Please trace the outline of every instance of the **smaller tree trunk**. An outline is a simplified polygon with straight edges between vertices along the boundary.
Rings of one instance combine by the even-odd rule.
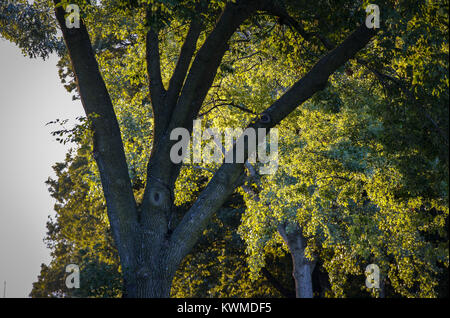
[[[280,234],[286,243],[292,256],[293,266],[293,277],[295,281],[296,297],[299,298],[313,298],[313,290],[312,275],[314,268],[316,262],[310,260],[305,256],[306,240],[302,234],[301,228],[297,225],[296,230],[291,233],[287,233],[285,225],[281,225],[277,228]]]

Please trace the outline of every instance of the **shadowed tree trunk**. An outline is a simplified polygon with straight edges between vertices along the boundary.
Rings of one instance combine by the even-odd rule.
[[[159,30],[151,27],[146,36],[146,58],[154,120],[153,148],[148,163],[146,186],[142,203],[135,202],[125,156],[120,130],[111,100],[100,72],[86,27],[80,20],[80,28],[67,28],[65,24],[65,11],[61,5],[54,10],[61,29],[76,79],[77,86],[86,115],[92,122],[94,145],[94,156],[99,170],[113,236],[119,252],[127,297],[169,297],[173,277],[180,263],[195,244],[212,216],[242,182],[244,174],[244,165],[237,163],[222,165],[178,224],[171,224],[170,220],[173,212],[175,183],[180,172],[181,165],[172,163],[169,150],[176,141],[169,140],[172,129],[183,127],[192,132],[192,125],[212,84],[218,68],[228,47],[228,41],[242,23],[259,12],[281,17],[287,16],[279,1],[265,0],[240,0],[226,5],[216,24],[196,54],[195,50],[198,38],[203,29],[200,19],[193,19],[190,28],[180,52],[177,64],[167,88],[162,84],[159,51]],[[278,124],[297,107],[318,91],[324,88],[330,75],[366,45],[375,34],[375,30],[361,26],[339,45],[320,59],[312,69],[264,112],[256,117],[249,127],[270,129]],[[288,238],[287,242],[293,254],[295,276],[310,280],[307,285],[300,282],[297,287],[297,297],[312,297],[312,290],[308,285],[311,279],[312,268],[301,255],[304,241],[298,238]],[[206,9],[199,6],[198,10]]]
[[[293,268],[293,272],[292,274],[295,281],[296,297],[299,298],[313,298],[313,282],[312,275],[316,262],[308,259],[305,255],[305,249],[307,246],[306,240],[302,234],[302,230],[298,225],[292,233],[287,231],[285,225],[279,225],[278,231],[287,245],[292,256]]]

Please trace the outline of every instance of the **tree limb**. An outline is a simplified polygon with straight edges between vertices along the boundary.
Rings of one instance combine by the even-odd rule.
[[[347,37],[340,45],[320,59],[308,73],[288,90],[284,95],[275,102],[247,128],[271,128],[278,124],[296,108],[318,91],[324,88],[330,75],[338,68],[350,59],[369,42],[372,37],[376,34],[376,30],[367,28],[364,24]],[[244,164],[238,163],[223,164],[216,173],[190,209],[185,215],[180,223],[173,233],[171,240],[173,246],[175,257],[183,257],[196,242],[208,220],[221,206],[239,183],[243,173]],[[248,155],[246,152],[244,162]]]
[[[172,189],[180,170],[181,166],[173,164],[170,159],[170,150],[175,141],[170,140],[170,133],[174,128],[183,127],[192,132],[193,121],[212,83],[223,56],[228,48],[228,41],[239,25],[249,17],[255,10],[256,0],[240,0],[236,3],[228,3],[214,28],[197,53],[195,57],[180,93],[175,98],[175,89],[182,83],[184,70],[188,67],[188,58],[194,48],[192,42],[181,50],[186,53],[179,62],[179,66],[172,83],[173,100],[178,100],[167,116],[169,123],[154,141],[151,154],[147,168],[147,183],[142,204],[143,215],[146,215],[151,206],[162,208],[169,211],[170,200],[173,196]],[[194,40],[198,31],[195,25],[190,35]],[[161,216],[149,216],[157,223]],[[151,198],[158,196],[158,204]],[[156,183],[150,180],[159,180]]]
[[[159,30],[152,26],[151,26],[146,35],[146,56],[147,70],[149,81],[149,87],[152,104],[154,118],[155,132],[155,139],[159,136],[165,126],[162,122],[166,116],[164,116],[164,98],[166,91],[162,82],[160,62],[159,44],[159,40],[158,36]],[[147,21],[150,21],[150,14],[152,13],[147,12]]]
[[[202,29],[202,23],[200,19],[193,18],[188,32],[185,40],[181,49],[178,61],[172,76],[169,83],[167,105],[172,108],[174,107],[177,101],[183,84],[187,74],[188,69],[195,51],[197,42]]]
[[[192,121],[196,116],[212,84],[218,68],[226,51],[228,50],[228,42],[231,37],[239,26],[257,10],[257,1],[249,0],[241,0],[234,3],[228,2],[215,27],[197,53],[183,87],[173,113],[171,128],[184,127],[191,131],[192,128]]]
[[[58,6],[55,10],[56,17],[61,29],[71,61],[82,103],[87,116],[92,121],[94,148],[94,157],[97,162],[107,206],[107,210],[114,238],[118,248],[125,276],[129,274],[129,269],[134,266],[135,254],[133,235],[138,229],[136,204],[128,171],[120,130],[111,100],[100,72],[86,27],[80,20],[80,27],[67,29],[65,19],[65,11],[62,6]],[[55,0],[54,4],[58,5],[61,1]]]
[[[318,33],[309,33],[305,31],[301,23],[290,16],[283,6],[275,6],[266,11],[283,19],[283,21],[298,32],[305,40],[309,41],[313,37],[319,39],[327,50],[332,50],[336,44],[325,36]],[[383,84],[385,79],[395,84],[412,102],[416,100],[411,92],[402,81],[386,74],[370,66],[368,62],[362,59],[357,59],[357,62],[365,67],[376,76],[379,81]],[[413,103],[417,104],[426,117],[431,123],[436,131],[442,138],[448,147],[449,141],[448,137],[438,124],[421,104]]]

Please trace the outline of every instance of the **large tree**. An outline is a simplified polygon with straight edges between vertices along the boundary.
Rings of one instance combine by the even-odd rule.
[[[56,16],[62,32],[77,80],[78,90],[87,115],[92,117],[94,136],[94,154],[99,168],[112,231],[119,253],[128,297],[169,297],[172,280],[179,265],[194,245],[205,228],[208,221],[242,181],[244,164],[225,164],[217,171],[191,208],[187,211],[180,222],[174,226],[168,223],[172,212],[175,183],[181,167],[170,160],[170,151],[175,142],[170,139],[171,130],[182,127],[192,131],[193,123],[212,84],[218,68],[224,55],[229,48],[228,42],[239,26],[256,14],[263,12],[288,19],[287,12],[278,1],[240,1],[233,3],[226,3],[214,27],[210,32],[199,50],[195,52],[197,40],[202,29],[202,19],[193,19],[168,88],[164,87],[161,77],[158,35],[161,27],[158,22],[151,21],[158,12],[156,3],[146,5],[148,28],[146,39],[147,52],[146,56],[151,99],[154,116],[154,131],[152,153],[149,159],[146,180],[146,187],[142,202],[136,203],[132,190],[119,127],[112,103],[97,64],[87,29],[82,20],[79,28],[67,29],[65,22],[65,12],[62,6],[57,7]],[[330,75],[351,58],[368,43],[375,32],[362,24],[331,52],[321,57],[315,66],[251,124],[253,128],[270,128],[275,126],[299,105],[325,86]],[[208,13],[205,3],[201,3],[194,9]]]
[[[100,4],[76,0],[81,9],[80,28],[68,28],[66,22],[65,1],[54,1],[56,20],[64,38],[65,52],[54,37],[54,19],[38,9],[49,8],[49,1],[38,1],[33,10],[24,4],[8,5],[2,20],[12,22],[1,33],[26,50],[43,55],[50,50],[63,50],[70,61],[69,70],[73,73],[77,90],[93,133],[93,152],[100,176],[111,230],[119,255],[125,287],[125,295],[129,297],[168,297],[176,270],[201,236],[211,218],[246,179],[245,165],[240,163],[224,163],[218,168],[192,204],[185,210],[180,218],[176,218],[175,191],[182,165],[171,162],[170,151],[176,141],[169,139],[174,128],[185,128],[192,134],[193,125],[213,88],[220,86],[220,74],[224,69],[232,72],[225,58],[239,51],[246,45],[259,45],[264,38],[271,38],[270,44],[275,50],[295,52],[288,54],[290,62],[298,60],[299,72],[285,71],[297,77],[289,87],[282,85],[275,88],[276,100],[259,108],[247,127],[270,129],[278,125],[300,105],[325,88],[331,75],[365,48],[376,34],[378,29],[368,28],[365,23],[365,4],[352,1],[337,2],[330,5],[329,1],[319,1],[313,6],[306,1],[249,0],[227,1],[111,1]],[[125,61],[120,67],[127,68],[127,64],[145,66],[145,71],[135,75],[139,84],[145,83],[150,99],[152,122],[152,132],[143,127],[151,144],[151,151],[147,158],[147,168],[139,177],[145,187],[138,196],[134,190],[123,140],[126,123],[116,115],[124,108],[114,108],[115,98],[105,82],[110,82],[118,74],[111,70],[110,74],[102,72],[97,55],[105,44],[112,55],[133,48],[143,48],[139,61]],[[389,48],[395,40],[395,24],[402,20],[395,13],[396,6],[408,6],[410,2],[386,1],[380,4],[383,22],[388,21],[391,29],[381,32],[372,54],[366,52],[356,60],[369,68],[379,77],[388,76],[381,72],[391,57]],[[11,18],[19,6],[42,18],[42,26],[37,25],[37,32],[46,40],[29,41],[19,32],[28,17]],[[174,55],[177,45],[169,52],[160,49],[163,39],[165,48],[172,43],[166,34],[174,31],[174,26],[188,26],[173,67],[167,70],[161,60]],[[287,26],[288,36],[275,37],[272,31],[276,24]],[[106,30],[121,24],[125,18],[129,29],[116,29],[113,35]],[[229,102],[232,106],[248,110],[247,106]],[[311,296],[310,290],[304,294],[299,288],[299,296]],[[123,32],[128,34],[126,40],[120,41]],[[101,32],[108,33],[108,37],[102,39]],[[291,66],[280,61],[279,66]],[[129,31],[131,25],[135,30]]]

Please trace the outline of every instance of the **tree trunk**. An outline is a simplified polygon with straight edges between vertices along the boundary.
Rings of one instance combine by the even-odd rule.
[[[169,298],[171,289],[171,285],[173,277],[164,278],[163,276],[158,276],[156,272],[150,277],[137,277],[130,282],[128,281],[124,282],[125,290],[122,297],[125,298]]]
[[[170,294],[172,282],[179,264],[176,261],[167,250],[159,249],[163,252],[157,252],[156,255],[153,254],[156,249],[154,249],[155,245],[164,246],[154,242],[154,244],[142,245],[141,257],[136,268],[128,275],[129,279],[125,281],[125,292],[123,297],[128,298],[168,298]]]
[[[144,279],[138,280],[137,289],[137,293],[136,298],[169,298],[170,294],[172,279],[174,277],[167,278],[161,277],[157,277],[155,276]]]
[[[297,224],[296,230],[291,233],[287,232],[285,225],[281,225],[277,228],[280,234],[286,243],[292,256],[293,266],[293,272],[292,274],[295,281],[296,297],[299,298],[313,298],[313,290],[312,275],[314,268],[316,262],[308,259],[305,255],[306,242],[301,229]]]
[[[313,298],[312,272],[314,264],[310,261],[304,256],[304,250],[292,249],[291,251],[293,262],[293,276],[295,281],[296,289],[296,298]]]

